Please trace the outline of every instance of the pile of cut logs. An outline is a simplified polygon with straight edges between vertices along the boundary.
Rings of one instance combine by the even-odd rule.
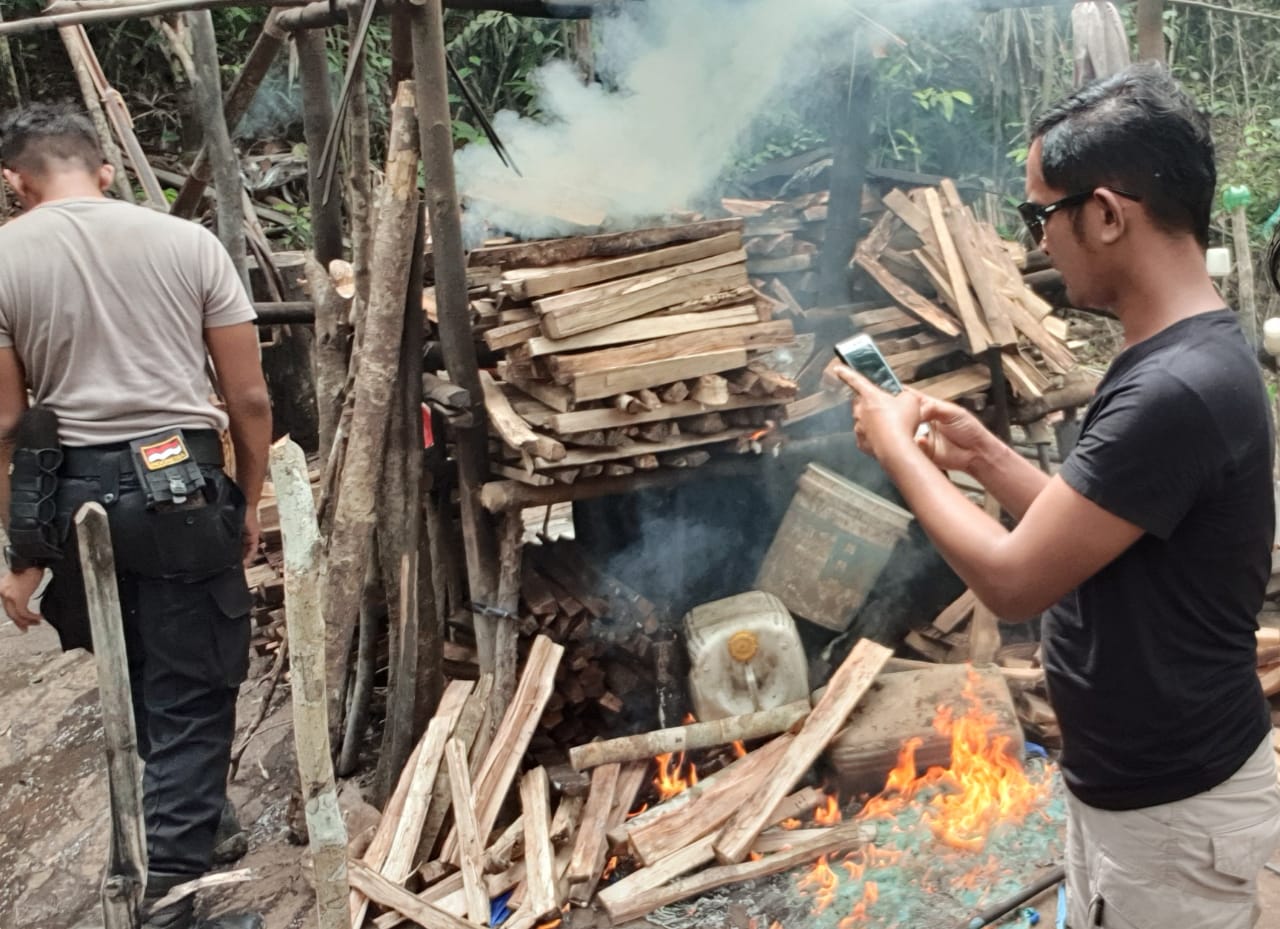
[[[871,334],[902,381],[934,396],[946,399],[982,395],[992,386],[993,349],[999,352],[999,370],[1017,399],[1038,401],[1076,366],[1066,342],[1067,326],[1022,278],[1027,253],[1018,244],[1002,241],[991,226],[976,219],[952,182],[944,180],[938,188],[920,188],[907,193],[895,189],[878,201],[866,194],[863,205],[864,216],[877,217],[852,258],[858,302],[845,307],[808,309],[802,305],[803,294],[812,290],[806,279],[821,232],[822,194],[811,194],[794,201],[725,201],[725,208],[746,217],[746,246],[753,283],[798,320],[819,324],[838,318],[849,319],[853,331]],[[829,394],[814,393],[788,406],[788,420],[801,419],[841,402]],[[801,384],[817,386],[811,370],[799,376]],[[811,362],[819,371],[828,358],[818,351]]]
[[[496,437],[493,471],[506,478],[544,487],[599,475],[622,476],[638,470],[697,466],[708,460],[710,447],[732,443],[735,451],[748,447],[739,441],[781,418],[781,405],[795,398],[796,385],[772,367],[766,353],[791,345],[796,337],[791,321],[770,319],[774,304],[749,286],[740,220],[721,220],[634,232],[488,247],[470,254],[474,318],[488,348],[500,356],[497,378],[484,374],[485,403]]]
[[[778,824],[804,815],[825,801],[823,792],[800,786],[888,660],[891,651],[867,640],[859,643],[835,673],[822,697],[811,707],[808,701],[766,712],[579,746],[571,756],[575,769],[591,772],[587,791],[564,789],[554,796],[545,766],[521,772],[532,737],[551,697],[565,649],[543,636],[535,640],[514,698],[489,739],[485,716],[491,680],[450,683],[422,740],[406,766],[370,845],[350,866],[352,926],[389,928],[410,920],[426,926],[503,926],[528,929],[561,917],[569,906],[599,903],[616,925],[717,888],[810,864],[824,854],[853,849],[875,838],[867,823],[787,830]],[[628,817],[646,783],[652,755],[768,738],[762,745],[686,791]],[[501,811],[512,793],[519,797],[519,816],[507,824],[500,822]],[[370,904],[385,912],[373,917]]]

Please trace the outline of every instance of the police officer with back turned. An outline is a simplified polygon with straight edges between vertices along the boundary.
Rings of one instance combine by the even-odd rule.
[[[209,232],[195,224],[103,196],[112,179],[92,124],[74,109],[36,104],[0,120],[0,170],[27,212],[0,228],[0,432],[12,457],[9,572],[0,582],[0,604],[21,630],[48,619],[66,649],[92,646],[72,518],[84,503],[97,500],[109,513],[141,756],[149,865],[143,918],[148,929],[190,929],[197,925],[191,898],[159,910],[152,906],[173,887],[208,872],[224,800],[238,689],[247,674],[250,599],[241,562],[258,548],[257,512],[271,430],[270,406],[259,360],[254,311],[227,253]],[[235,455],[234,480],[222,469],[221,429],[229,429]],[[200,924],[206,927],[253,927],[257,917],[241,916]],[[226,412],[212,403],[205,353],[214,369]],[[48,568],[53,576],[41,600],[37,592]]]

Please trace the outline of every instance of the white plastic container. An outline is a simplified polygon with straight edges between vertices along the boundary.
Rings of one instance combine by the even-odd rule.
[[[683,618],[690,663],[690,692],[696,719],[705,721],[770,709],[809,698],[806,659],[793,618],[778,597],[758,590],[695,607]]]

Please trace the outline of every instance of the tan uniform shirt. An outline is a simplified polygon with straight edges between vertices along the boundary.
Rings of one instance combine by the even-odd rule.
[[[252,321],[256,315],[227,253],[213,235],[197,224],[115,200],[87,198],[48,202],[0,228],[0,347],[13,347],[24,367],[33,402],[50,408],[59,416],[61,442],[72,447],[120,442],[169,428],[224,429],[228,418],[213,405],[205,364],[204,330]]]

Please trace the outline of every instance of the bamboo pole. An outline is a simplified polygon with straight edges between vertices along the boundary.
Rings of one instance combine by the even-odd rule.
[[[337,724],[362,580],[369,554],[370,534],[374,529],[377,489],[385,452],[388,419],[402,333],[404,302],[418,212],[416,130],[411,87],[402,84],[393,107],[387,169],[374,244],[372,290],[357,362],[351,432],[341,476],[330,544],[326,579],[328,628],[327,682],[333,726]]]
[[[449,109],[442,6],[439,0],[410,7],[415,85],[432,238],[440,338],[451,381],[469,392],[475,426],[455,430],[464,544],[472,601],[487,607],[494,607],[497,593],[497,556],[493,528],[480,504],[479,495],[488,471],[487,424],[475,348],[471,332],[465,258],[453,159],[452,118]],[[495,671],[496,638],[495,618],[482,610],[473,612],[481,672]]]
[[[343,257],[341,198],[337,196],[326,197],[320,172],[321,151],[334,119],[324,30],[307,30],[296,34],[295,41],[299,63],[299,75],[303,101],[303,118],[308,164],[308,194],[310,205],[314,253],[321,265],[327,268],[332,260]]]
[[[138,748],[114,558],[107,515],[101,504],[86,503],[74,517],[95,655],[106,748],[111,817],[111,846],[101,888],[101,899],[106,929],[137,929],[148,863],[142,800],[142,774]]]
[[[224,117],[228,130],[232,133],[246,112],[284,44],[287,35],[276,25],[280,11],[273,9],[266,18],[261,31],[237,76],[229,89],[223,102]],[[207,144],[202,144],[171,208],[172,214],[189,219],[197,210],[206,187],[214,179],[210,168]]]
[[[224,110],[216,37],[211,12],[204,10],[186,14],[191,37],[191,80],[196,111],[203,133],[204,144],[209,153],[216,194],[217,232],[220,241],[230,256],[246,290],[250,292],[244,226],[243,197],[245,192],[241,176],[239,158],[231,139]]]
[[[65,27],[58,30],[68,55],[87,111],[95,126],[105,156],[115,171],[113,188],[121,199],[130,203],[137,202],[124,167],[123,158],[103,109],[91,71],[84,55],[77,31],[74,27]]]
[[[286,438],[273,444],[270,453],[271,476],[277,494],[284,553],[286,599],[289,605],[288,635],[291,659],[295,741],[311,846],[318,924],[321,929],[351,929],[347,867],[347,835],[338,803],[332,763],[325,689],[325,633],[320,581],[324,571],[322,545],[303,449]]]

